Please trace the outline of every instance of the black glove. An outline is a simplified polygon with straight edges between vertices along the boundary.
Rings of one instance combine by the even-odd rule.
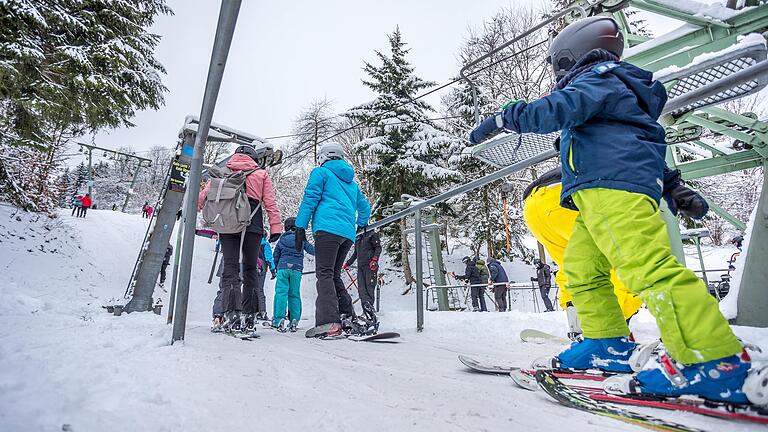
[[[504,131],[502,121],[501,113],[497,113],[487,118],[471,131],[469,137],[469,141],[473,144],[478,144],[483,142]]]
[[[681,180],[679,170],[675,170],[665,176],[664,183],[663,197],[673,215],[677,215],[678,212],[684,216],[696,219],[700,219],[704,217],[708,211],[709,207],[706,201],[701,195],[684,185]]]
[[[271,272],[271,278],[269,279],[273,280],[275,279],[277,274],[276,273],[273,269]]]
[[[295,242],[294,246],[297,252],[298,250],[299,252],[303,250],[303,244],[306,238],[306,230],[303,228],[299,228],[297,227],[295,231]]]
[[[560,142],[561,144],[560,136],[558,136],[553,143],[553,145],[554,149],[558,152],[560,152]]]
[[[269,240],[268,238],[269,243],[273,243],[280,239],[281,233],[274,233],[270,235]]]

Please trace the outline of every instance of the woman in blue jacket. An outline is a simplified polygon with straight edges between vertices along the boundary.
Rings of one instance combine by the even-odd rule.
[[[318,153],[318,166],[311,172],[296,219],[295,249],[299,251],[303,249],[307,229],[311,220],[315,243],[316,259],[317,293],[315,317],[316,326],[306,332],[306,337],[336,336],[341,334],[341,315],[354,316],[352,300],[341,279],[341,269],[347,254],[355,239],[357,227],[367,226],[370,215],[370,206],[354,179],[354,171],[350,164],[344,160],[344,153],[341,145],[333,141],[324,145]]]

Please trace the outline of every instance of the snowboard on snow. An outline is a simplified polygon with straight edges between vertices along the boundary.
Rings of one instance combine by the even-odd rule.
[[[352,335],[343,333],[335,336],[320,337],[317,339],[326,340],[338,340],[345,339],[360,342],[373,342],[394,343],[398,342],[396,339],[400,338],[400,334],[395,332],[382,332],[371,335]]]
[[[535,343],[539,344],[552,343],[568,344],[572,342],[568,339],[538,330],[534,329],[525,329],[520,332],[520,337],[523,342]]]

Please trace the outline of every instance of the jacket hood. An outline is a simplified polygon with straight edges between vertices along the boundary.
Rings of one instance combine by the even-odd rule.
[[[325,162],[321,166],[328,169],[334,173],[339,179],[346,183],[351,183],[354,179],[354,171],[352,167],[349,163],[344,160],[338,159],[334,159]]]
[[[613,69],[612,73],[620,79],[625,84],[628,89],[634,93],[639,103],[640,108],[654,118],[658,119],[667,100],[667,93],[663,86],[660,82],[653,80],[653,76],[651,72],[639,68],[631,64],[622,62],[620,67]]]
[[[296,250],[294,245],[295,241],[295,234],[292,230],[287,232],[283,233],[279,239],[277,244],[284,248],[289,249]]]
[[[236,153],[231,157],[227,163],[228,168],[233,171],[241,171],[254,170],[258,168],[258,166],[254,160],[250,157],[244,154],[240,153]]]

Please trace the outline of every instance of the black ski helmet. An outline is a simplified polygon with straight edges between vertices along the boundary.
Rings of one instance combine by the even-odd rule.
[[[624,37],[621,29],[613,18],[606,16],[594,16],[579,20],[565,27],[551,42],[546,60],[552,65],[555,76],[559,79],[566,75],[579,59],[593,49],[602,48],[621,58],[624,48]]]
[[[296,218],[294,217],[288,217],[284,222],[284,229],[287,233],[287,231],[292,231],[296,229],[296,225],[295,224]]]
[[[271,153],[273,150],[271,143],[254,141],[254,144],[244,144],[237,147],[235,153],[245,154],[255,161],[263,169],[267,161],[267,155]]]

